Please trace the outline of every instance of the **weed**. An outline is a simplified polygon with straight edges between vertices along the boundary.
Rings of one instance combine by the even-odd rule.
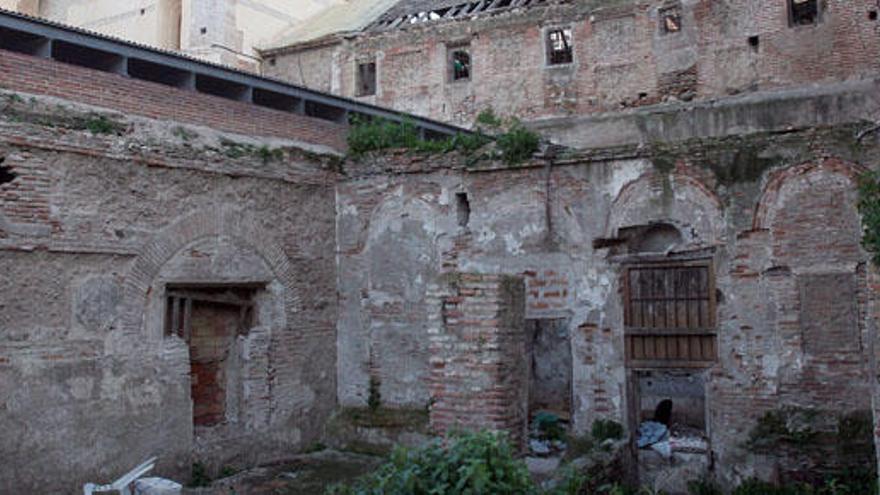
[[[224,478],[232,476],[238,473],[240,470],[232,466],[227,465],[222,467],[219,474],[219,478]]]
[[[861,214],[863,227],[862,244],[865,249],[872,254],[872,258],[875,265],[880,266],[880,177],[877,172],[870,172],[862,175],[859,180],[858,193],[859,193],[858,206],[859,213]]]
[[[371,151],[399,148],[428,153],[443,153],[457,150],[469,155],[493,140],[481,131],[470,134],[458,134],[443,140],[427,140],[420,137],[418,130],[412,122],[398,123],[386,120],[365,120],[354,117],[348,137],[349,150],[352,156],[357,157]],[[528,159],[539,147],[540,137],[527,129],[516,120],[511,120],[507,131],[498,134],[495,139],[499,150],[499,157],[509,164],[518,163]],[[490,117],[484,117],[482,121],[490,121],[494,125],[500,123],[494,115]]]
[[[687,483],[688,491],[690,495],[723,495],[723,492],[717,484],[707,478],[703,478],[698,480],[694,480]]]
[[[176,126],[171,130],[173,136],[177,137],[183,141],[186,142],[190,141],[198,136],[198,134],[194,132],[191,132],[185,128],[181,126]]]
[[[84,122],[84,126],[88,131],[94,135],[111,134],[115,134],[119,133],[121,125],[119,123],[112,120],[103,115],[89,115]]]
[[[538,151],[540,143],[540,136],[526,128],[517,120],[513,120],[508,130],[497,137],[497,143],[498,147],[501,151],[501,157],[506,163],[511,164],[519,163],[528,160],[534,153]]]
[[[488,432],[474,433],[454,433],[444,439],[438,439],[417,450],[398,448],[393,452],[389,461],[372,474],[360,479],[350,486],[337,485],[328,489],[327,493],[335,495],[358,495],[375,494],[400,495],[418,493],[430,493],[438,495],[470,493],[513,493],[525,495],[538,494],[524,461],[515,458],[514,451],[503,434]],[[555,491],[554,495],[574,495],[580,487],[565,491]],[[577,483],[577,478],[572,478],[571,485]]]
[[[280,149],[272,149],[265,145],[258,147],[256,153],[262,160],[264,164],[274,160],[279,160],[283,159],[284,155],[283,151]]]
[[[593,423],[591,430],[592,438],[599,443],[609,439],[618,440],[623,437],[623,427],[618,421],[603,419],[596,419]]]
[[[304,453],[309,454],[323,451],[327,449],[326,445],[320,442],[314,442],[308,446],[304,449]]]
[[[209,486],[212,480],[208,474],[207,469],[201,462],[194,462],[191,467],[191,474],[189,486],[192,487],[202,487]]]

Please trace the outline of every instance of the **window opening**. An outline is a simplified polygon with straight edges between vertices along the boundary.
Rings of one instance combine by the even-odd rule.
[[[0,157],[0,185],[1,185],[13,182],[18,176],[12,171],[11,167],[2,165],[5,159],[6,158]]]
[[[759,36],[750,36],[748,39],[748,43],[756,52],[759,47],[760,43],[760,39]]]
[[[375,95],[377,82],[376,73],[376,62],[369,62],[367,63],[359,63],[357,69],[357,96],[364,96]]]
[[[458,226],[462,227],[467,227],[469,222],[470,212],[470,206],[468,197],[467,193],[456,193],[457,213]]]
[[[818,0],[789,0],[790,23],[792,26],[817,24],[819,17],[819,9]]]
[[[680,8],[676,6],[661,9],[660,12],[661,32],[664,34],[676,33],[681,30],[682,20]]]
[[[548,31],[547,36],[548,63],[551,65],[568,64],[573,62],[573,49],[571,43],[572,34],[570,28],[556,28]]]
[[[451,73],[453,81],[469,80],[471,76],[471,58],[467,48],[458,48],[453,50],[451,56]]]

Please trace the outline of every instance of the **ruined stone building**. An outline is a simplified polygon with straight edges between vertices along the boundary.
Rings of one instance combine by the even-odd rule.
[[[728,485],[753,476],[784,481],[848,469],[876,472],[875,434],[880,404],[877,368],[878,275],[862,245],[856,181],[866,171],[880,169],[878,34],[877,2],[862,0],[540,2],[496,0],[466,4],[404,2],[384,9],[365,25],[368,7],[349,18],[344,36],[322,26],[319,37],[267,52],[266,72],[314,87],[292,85],[11,14],[0,14],[0,488],[67,493],[85,481],[110,479],[151,455],[160,456],[160,472],[179,478],[196,458],[213,466],[270,462],[320,441],[336,444],[411,442],[460,425],[504,429],[522,441],[530,414],[549,409],[569,419],[572,435],[588,435],[596,419],[619,421],[630,435],[665,401],[673,401],[672,417],[700,440],[673,446],[674,463],[634,448],[630,460],[644,484],[711,476]],[[401,150],[345,158],[349,116],[410,120],[426,138],[463,132],[444,121],[470,125],[478,111],[491,106],[499,113],[518,116],[552,142],[526,162],[510,163],[477,153],[422,154]],[[410,421],[342,424],[372,399]]]

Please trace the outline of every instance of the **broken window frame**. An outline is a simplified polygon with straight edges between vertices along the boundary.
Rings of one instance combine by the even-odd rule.
[[[376,95],[378,82],[377,71],[377,65],[375,59],[361,61],[356,64],[356,83],[355,94],[357,97],[372,96]]]
[[[573,32],[571,26],[554,26],[546,29],[544,38],[545,42],[545,49],[546,65],[550,67],[566,66],[574,63]],[[554,39],[554,35],[559,35],[560,40]],[[559,41],[561,41],[561,46],[557,47]]]
[[[789,25],[791,27],[803,27],[816,25],[820,22],[822,14],[822,4],[821,0],[787,0]]]
[[[473,75],[473,59],[471,53],[469,44],[448,45],[448,67],[449,81],[454,83],[459,82],[465,82],[470,81]],[[459,65],[458,55],[463,55],[464,61]]]
[[[691,260],[671,262],[635,262],[624,265],[622,271],[623,315],[626,363],[630,368],[699,368],[713,366],[717,360],[717,307],[714,269],[711,260]],[[675,293],[671,295],[662,293],[635,297],[631,283],[633,270],[653,270],[673,272],[677,270],[689,270],[701,269],[706,273],[705,292],[691,295],[692,286],[687,287],[684,295],[679,294],[680,290],[673,289]],[[651,315],[652,323],[645,326],[645,303],[652,313],[658,310],[653,306],[659,301],[663,306],[663,324],[657,324],[657,315]],[[697,316],[695,324],[691,324],[690,319],[693,301],[697,304]],[[672,302],[675,324],[668,325],[668,306]],[[683,303],[687,321],[682,326],[678,316],[680,308]],[[637,303],[640,316],[635,317]],[[705,315],[702,309],[701,303],[705,303]],[[704,284],[700,283],[698,289]]]
[[[660,33],[664,35],[668,35],[680,33],[682,29],[682,14],[680,5],[670,5],[659,9],[658,15],[660,26]]]
[[[201,302],[239,307],[240,311],[238,330],[238,335],[247,335],[255,320],[255,304],[253,299],[257,290],[265,287],[265,284],[222,285],[204,284],[175,284],[166,286],[165,291],[165,321],[163,334],[166,338],[174,335],[189,343],[192,335],[191,317],[193,302]]]

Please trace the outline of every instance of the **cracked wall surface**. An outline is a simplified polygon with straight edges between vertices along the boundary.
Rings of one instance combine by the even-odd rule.
[[[109,482],[154,454],[159,457],[158,473],[186,481],[192,461],[200,461],[213,470],[223,465],[251,465],[276,459],[319,439],[323,424],[336,404],[334,215],[333,178],[338,157],[301,150],[296,143],[219,133],[208,128],[111,115],[121,130],[104,133],[75,128],[70,122],[106,114],[104,110],[59,100],[4,92],[0,123],[0,154],[16,179],[0,186],[0,376],[0,455],[5,461],[0,473],[0,485],[37,493],[70,493],[86,482]],[[190,354],[183,339],[166,331],[166,291],[169,284],[255,285],[253,325],[219,352],[229,353],[225,412],[219,425],[203,432],[194,430]],[[276,150],[270,157],[257,151],[264,144]]]
[[[444,402],[444,394],[462,398],[470,388],[437,378],[439,371],[422,352],[375,361],[367,350],[385,335],[402,329],[377,315],[371,308],[404,302],[373,285],[377,276],[383,285],[405,288],[428,279],[447,284],[458,274],[511,275],[525,278],[525,319],[555,318],[566,322],[572,363],[572,424],[575,434],[587,434],[596,419],[613,419],[626,424],[635,402],[628,395],[634,376],[625,359],[621,269],[632,256],[624,248],[594,247],[594,240],[617,238],[630,227],[661,223],[677,228],[681,238],[673,249],[637,258],[670,262],[682,256],[710,261],[717,297],[717,360],[705,370],[705,418],[716,475],[727,484],[756,476],[783,481],[851,462],[867,470],[874,461],[869,437],[859,439],[865,450],[854,458],[841,454],[834,441],[821,442],[811,454],[782,446],[772,452],[744,446],[764,415],[781,409],[812,411],[818,438],[835,434],[849,415],[869,415],[873,386],[868,309],[875,296],[868,286],[867,255],[861,248],[856,186],[859,174],[876,166],[874,138],[856,145],[857,126],[805,127],[790,132],[748,133],[666,141],[655,146],[633,145],[575,151],[514,166],[486,163],[453,154],[428,156],[398,152],[373,155],[346,165],[346,176],[337,186],[337,222],[340,305],[338,394],[341,405],[365,404],[370,373],[396,376],[380,387],[387,406],[420,409]],[[455,197],[466,192],[470,211],[466,225],[461,224]],[[401,232],[409,228],[410,235],[400,238],[384,234],[381,251],[369,248],[377,232]],[[394,269],[376,273],[391,252],[400,261]],[[413,393],[411,387],[427,383],[443,383],[447,386]],[[407,329],[412,336],[420,336],[425,323],[420,320]],[[515,400],[507,404],[509,413],[523,406]],[[470,415],[465,409],[457,419],[466,424]],[[443,327],[451,338],[458,332],[449,326]]]

